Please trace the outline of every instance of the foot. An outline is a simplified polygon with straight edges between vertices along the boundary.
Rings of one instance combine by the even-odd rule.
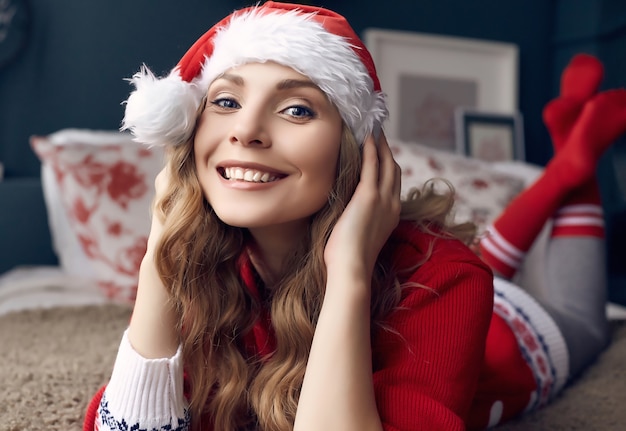
[[[578,186],[593,178],[598,161],[603,154],[620,136],[626,132],[626,89],[617,89],[603,92],[596,95],[585,104],[562,150],[556,155],[551,163],[559,166],[562,173],[563,180],[573,186]]]
[[[582,110],[583,104],[574,99],[560,97],[553,100],[546,105],[543,110],[543,121],[547,128],[551,138],[554,150],[556,152],[560,151],[563,147],[579,115]]]
[[[561,87],[559,97],[548,103],[543,112],[543,119],[551,137],[555,152],[559,151],[564,145],[580,113],[585,102],[596,94],[603,77],[603,66],[597,58],[587,54],[578,54],[568,63],[561,76]]]
[[[597,92],[603,77],[604,71],[602,63],[596,58],[588,54],[576,54],[563,71],[561,78],[561,85],[560,96],[583,103],[590,99]]]

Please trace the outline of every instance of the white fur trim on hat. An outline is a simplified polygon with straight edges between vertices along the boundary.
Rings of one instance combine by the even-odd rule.
[[[325,93],[338,109],[342,118],[360,143],[386,119],[388,113],[383,94],[375,91],[373,81],[366,67],[348,39],[330,32],[319,22],[315,20],[315,15],[302,13],[298,10],[263,12],[261,8],[253,8],[241,13],[235,13],[224,27],[218,29],[212,39],[213,49],[210,56],[205,56],[199,75],[188,82],[181,78],[180,63],[167,77],[158,79],[145,67],[130,80],[136,87],[127,101],[126,112],[122,128],[131,130],[136,140],[149,145],[174,145],[186,142],[192,135],[195,125],[198,108],[211,83],[230,68],[249,63],[271,61],[290,67],[308,77]]]
[[[140,71],[134,75],[130,81],[135,85],[136,89],[131,94],[126,102],[125,116],[123,121],[122,130],[130,130],[134,136],[136,141],[152,146],[163,146],[169,144],[181,144],[190,138],[195,126],[196,114],[202,95],[198,98],[199,91],[195,89],[196,85],[182,81],[175,70],[168,77],[159,79],[144,65]]]

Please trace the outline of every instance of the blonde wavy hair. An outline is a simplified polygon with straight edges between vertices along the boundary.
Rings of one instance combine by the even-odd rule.
[[[179,315],[178,321],[187,380],[193,431],[209,424],[217,431],[254,428],[266,431],[292,430],[302,381],[325,289],[326,271],[323,256],[325,245],[334,226],[354,192],[360,176],[361,158],[359,147],[349,129],[344,126],[335,183],[325,206],[311,217],[308,235],[294,253],[281,278],[261,304],[250,294],[241,279],[238,261],[250,238],[247,230],[226,225],[218,218],[205,198],[196,174],[192,137],[186,144],[172,148],[168,154],[170,182],[162,198],[155,206],[155,213],[165,225],[156,253],[155,260],[161,278]],[[413,190],[403,204],[401,219],[415,221],[424,231],[434,228],[443,235],[453,235],[469,241],[475,233],[471,225],[451,226],[448,222],[453,202],[452,192],[438,195],[430,183],[420,190]],[[391,253],[383,252],[379,257],[373,277],[371,311],[373,325],[384,326],[384,317],[400,302],[401,288],[392,269]],[[242,341],[243,336],[250,331],[259,315],[261,307],[268,307],[276,341],[276,349],[269,358],[247,358]]]

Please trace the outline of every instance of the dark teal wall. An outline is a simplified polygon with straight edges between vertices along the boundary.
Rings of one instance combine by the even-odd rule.
[[[33,15],[32,35],[26,50],[14,63],[0,70],[0,159],[5,165],[8,177],[39,175],[39,164],[29,147],[28,137],[33,134],[45,134],[67,127],[106,129],[117,129],[123,114],[123,107],[119,104],[127,97],[130,87],[122,78],[131,76],[143,62],[159,73],[170,70],[187,48],[212,24],[234,9],[246,5],[250,1],[224,0],[167,0],[103,0],[99,1],[57,0],[31,0]]]

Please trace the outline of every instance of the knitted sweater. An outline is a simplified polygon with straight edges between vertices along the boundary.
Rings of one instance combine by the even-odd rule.
[[[406,284],[401,301],[385,322],[393,331],[375,330],[372,335],[373,379],[377,406],[385,431],[482,429],[544,403],[560,389],[567,374],[567,354],[563,340],[553,322],[532,298],[511,284],[497,284],[495,297],[492,273],[473,252],[457,240],[440,238],[416,229],[410,223],[401,223],[390,239],[394,248],[394,268],[398,269],[399,282]],[[181,351],[171,358],[147,360],[133,350],[125,333],[122,339],[112,376],[98,405],[97,395],[88,410],[84,429],[94,429],[105,430],[131,429],[162,430],[188,430],[190,420],[183,392],[183,376]],[[246,348],[265,354],[274,344],[270,321],[262,316],[245,339]],[[241,269],[242,278],[254,296],[259,296],[251,263],[245,259]],[[424,260],[427,254],[427,260],[417,269],[406,271]]]

